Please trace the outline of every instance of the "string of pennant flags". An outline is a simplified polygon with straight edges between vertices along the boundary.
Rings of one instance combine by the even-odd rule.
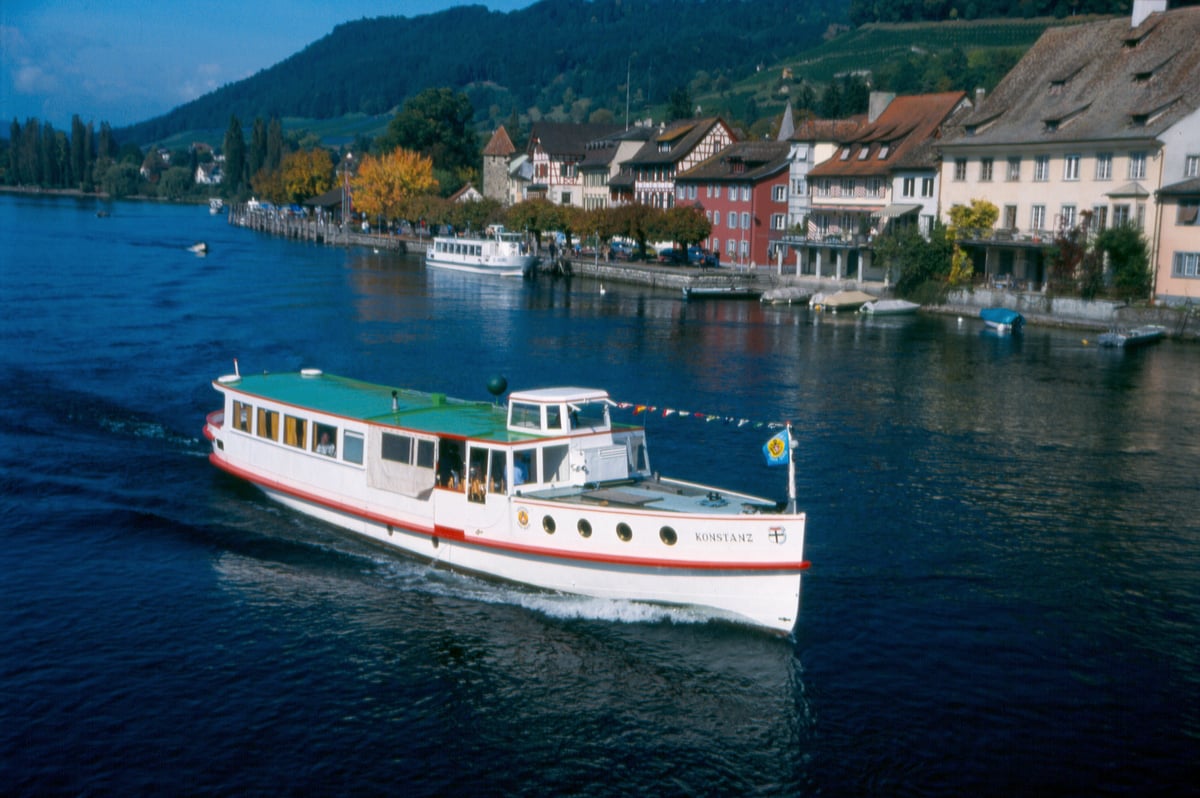
[[[739,428],[748,427],[755,429],[766,429],[777,430],[787,426],[786,422],[756,420],[738,417],[643,404],[638,404],[627,402],[614,402],[616,407],[623,410],[632,410],[633,415],[654,414],[659,415],[663,418],[671,418],[699,420],[708,423],[719,422]]]
[[[691,419],[710,423],[719,422],[739,428],[763,429],[778,431],[761,447],[768,466],[779,466],[791,463],[791,451],[793,440],[787,428],[788,424],[777,421],[765,421],[694,411],[625,402],[613,402],[616,407],[623,410],[632,410],[633,415],[659,414],[663,418]]]

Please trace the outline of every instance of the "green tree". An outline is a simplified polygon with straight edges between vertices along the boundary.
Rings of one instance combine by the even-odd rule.
[[[706,218],[701,207],[692,205],[683,205],[667,209],[662,215],[659,232],[666,238],[677,243],[686,250],[689,245],[698,244],[710,235],[712,227],[711,222]]]
[[[1112,292],[1116,297],[1127,301],[1148,298],[1153,287],[1153,276],[1150,268],[1148,243],[1140,230],[1130,224],[1105,229],[1097,236],[1094,247],[1106,256],[1112,273]]]
[[[164,171],[158,183],[158,192],[161,197],[173,201],[182,199],[188,194],[193,186],[193,173],[185,166],[172,166]]]
[[[225,156],[224,175],[223,182],[226,196],[232,197],[237,195],[241,189],[243,183],[246,166],[246,146],[241,125],[236,116],[231,116],[229,124],[224,136],[222,150]]]
[[[99,181],[101,189],[113,198],[131,196],[137,194],[140,184],[140,177],[138,165],[125,162],[113,162],[109,161]]]
[[[247,175],[255,175],[267,162],[267,132],[266,125],[261,117],[256,117],[253,124],[250,143],[247,153]]]
[[[999,215],[999,209],[989,201],[981,199],[972,199],[969,206],[957,205],[952,206],[949,212],[951,223],[946,232],[954,239],[951,268],[948,281],[952,285],[962,285],[970,282],[973,272],[973,265],[968,253],[957,243],[965,238],[980,238],[991,231]]]
[[[899,295],[923,303],[938,303],[945,291],[951,267],[954,243],[946,229],[940,222],[936,222],[930,232],[929,239],[924,238],[913,224],[889,231],[875,239],[875,255],[878,262],[896,282],[896,290]]]
[[[391,121],[386,132],[374,142],[375,151],[389,152],[401,148],[419,153],[432,160],[436,176],[447,174],[460,178],[464,172],[477,171],[481,164],[481,150],[477,135],[472,124],[473,110],[469,97],[448,88],[429,88],[406,101],[401,109]],[[442,185],[443,191],[454,191],[463,184],[459,182],[453,186]]]
[[[284,141],[282,125],[278,116],[272,116],[268,127],[266,145],[266,157],[264,165],[268,170],[276,170],[280,168],[284,152]]]
[[[690,91],[687,86],[680,86],[670,92],[666,114],[667,122],[690,118],[693,116],[693,103]]]

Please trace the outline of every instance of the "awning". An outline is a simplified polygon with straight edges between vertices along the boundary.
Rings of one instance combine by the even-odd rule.
[[[1116,189],[1106,194],[1106,196],[1113,197],[1123,197],[1148,198],[1151,194],[1139,183],[1135,181],[1127,183]]]
[[[857,205],[835,205],[813,204],[810,209],[810,213],[829,213],[833,212],[842,213],[868,213],[873,215],[877,214],[884,209],[879,206]]]
[[[894,204],[886,207],[872,214],[873,218],[879,218],[883,219],[896,218],[911,213],[919,211],[922,206],[918,204]]]

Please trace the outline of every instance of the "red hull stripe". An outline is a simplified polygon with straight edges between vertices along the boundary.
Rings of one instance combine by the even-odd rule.
[[[808,569],[811,564],[807,561],[780,563],[686,561],[652,558],[635,558],[606,554],[566,552],[534,546],[468,537],[464,530],[440,525],[433,527],[418,526],[347,504],[325,498],[274,480],[267,479],[224,461],[214,451],[209,458],[214,465],[231,474],[264,488],[279,492],[351,516],[425,535],[484,549],[554,560],[566,560],[584,563],[609,564],[645,568],[649,567],[682,570],[777,572],[794,572]]]

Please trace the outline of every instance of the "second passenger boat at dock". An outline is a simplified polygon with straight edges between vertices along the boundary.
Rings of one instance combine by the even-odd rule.
[[[427,266],[477,273],[496,274],[503,276],[522,276],[531,272],[538,260],[530,251],[524,236],[518,233],[508,232],[501,226],[495,225],[488,228],[484,235],[443,236],[435,237],[427,252],[426,261]]]

